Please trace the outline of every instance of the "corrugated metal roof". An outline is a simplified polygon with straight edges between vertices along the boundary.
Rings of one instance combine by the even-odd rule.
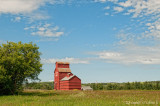
[[[57,62],[55,63],[62,64],[71,64],[68,62]]]
[[[73,76],[68,77],[64,77],[64,78],[60,80],[63,81],[69,80],[75,76],[74,74]]]
[[[58,68],[58,71],[61,72],[71,72],[70,68]]]
[[[82,86],[82,88],[80,89],[85,90],[94,90],[89,86]]]

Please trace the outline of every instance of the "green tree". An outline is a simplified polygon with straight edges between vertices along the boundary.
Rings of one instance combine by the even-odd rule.
[[[158,81],[156,81],[156,85],[155,89],[158,90],[159,90],[159,88],[160,82]]]
[[[38,80],[38,76],[39,74],[42,70],[42,65],[40,62],[40,54],[42,54],[38,51],[39,47],[38,48],[36,44],[28,43],[24,43],[24,44],[20,42],[16,43],[12,42],[7,42],[6,44],[2,44],[0,47],[0,94],[14,94],[20,91],[21,88],[22,90],[22,85],[25,80],[26,82],[26,79],[37,80]]]
[[[95,84],[97,85],[97,90],[103,90],[103,85],[104,84],[100,83]]]
[[[111,83],[108,83],[107,86],[107,90],[113,90],[113,87]]]
[[[126,90],[130,90],[131,89],[131,85],[128,81],[126,84],[125,82],[125,88]]]
[[[92,83],[89,85],[86,86],[92,86],[90,87],[94,89],[92,90],[98,90],[96,88],[96,84],[94,83]]]

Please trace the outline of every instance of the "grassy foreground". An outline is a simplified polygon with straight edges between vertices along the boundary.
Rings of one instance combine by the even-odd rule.
[[[54,106],[115,106],[136,105],[152,105],[150,106],[160,105],[160,91],[150,91],[130,90],[124,90],[104,91],[64,91],[44,90],[27,90],[22,93],[16,96],[0,96],[0,106],[36,106],[34,105],[47,106],[49,105]]]

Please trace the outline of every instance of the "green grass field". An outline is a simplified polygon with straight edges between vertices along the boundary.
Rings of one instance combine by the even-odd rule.
[[[0,105],[3,106],[37,106],[35,105],[46,106],[50,105],[53,106],[113,106],[136,105],[152,105],[150,106],[160,105],[160,91],[150,91],[130,90],[125,90],[97,91],[63,91],[45,90],[27,90],[22,93],[16,96],[0,96]]]

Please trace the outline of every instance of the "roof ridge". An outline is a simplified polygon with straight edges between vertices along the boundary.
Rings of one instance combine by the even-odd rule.
[[[62,81],[69,80],[75,76],[77,75],[73,75],[69,77],[65,76],[65,77],[60,80]]]

